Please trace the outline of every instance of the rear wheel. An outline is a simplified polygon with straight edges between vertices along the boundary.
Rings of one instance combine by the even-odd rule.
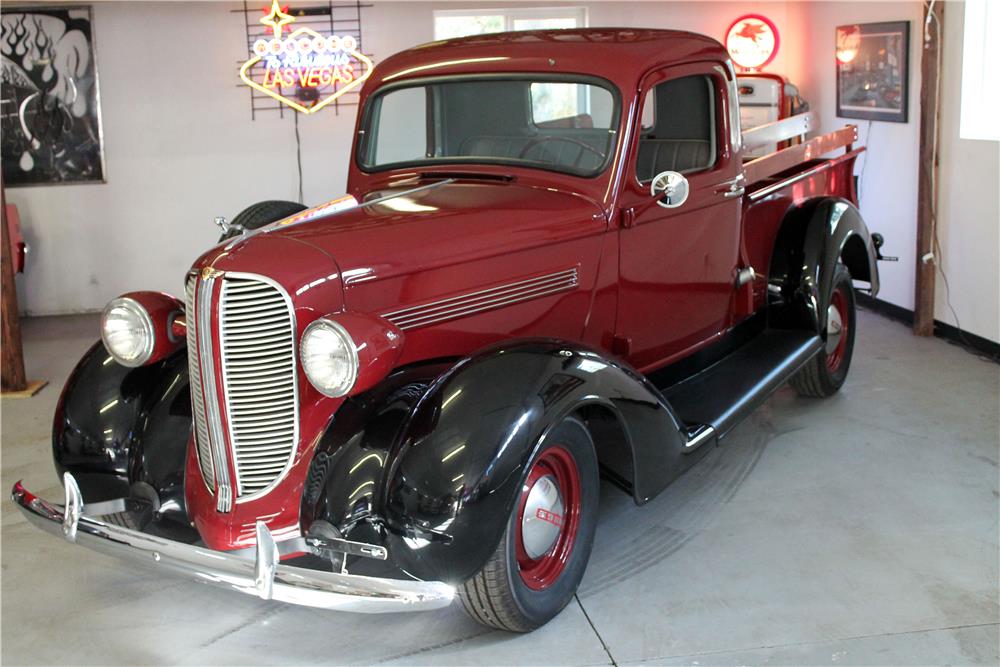
[[[253,230],[285,218],[305,210],[307,207],[297,202],[277,200],[268,200],[251,205],[239,213],[229,224],[234,227],[220,237],[220,242],[239,235],[238,229]]]
[[[546,442],[530,462],[528,472],[497,550],[483,568],[458,589],[466,611],[481,624],[512,632],[527,632],[544,624],[560,612],[573,598],[587,565],[595,531],[599,491],[598,468],[593,442],[585,426],[577,419],[567,418],[546,437]]]
[[[823,349],[791,379],[790,383],[801,396],[814,397],[826,397],[836,393],[845,381],[853,354],[856,314],[853,284],[849,271],[843,264],[838,264],[835,273],[827,311],[826,343]]]

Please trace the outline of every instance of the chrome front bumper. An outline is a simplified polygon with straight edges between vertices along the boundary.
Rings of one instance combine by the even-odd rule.
[[[65,473],[66,501],[64,506],[55,505],[33,495],[18,482],[13,489],[12,498],[29,521],[41,529],[97,551],[180,573],[196,580],[267,599],[318,608],[367,613],[381,613],[437,609],[448,606],[454,597],[454,588],[446,583],[390,579],[319,571],[278,563],[278,548],[264,522],[257,522],[257,547],[252,554],[219,551],[165,539],[108,523],[87,515],[75,479]]]

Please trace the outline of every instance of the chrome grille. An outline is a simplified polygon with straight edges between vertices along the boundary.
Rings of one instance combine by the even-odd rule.
[[[188,358],[189,364],[190,389],[195,427],[195,439],[199,465],[202,475],[209,490],[215,491],[215,480],[211,450],[211,444],[208,433],[201,379],[201,374],[197,340],[197,321],[195,299],[197,280],[196,275],[190,275],[185,284],[185,303]]]
[[[246,497],[262,492],[279,479],[290,465],[298,437],[298,402],[296,372],[294,315],[290,299],[276,283],[263,277],[249,274],[227,273],[223,279],[219,322],[222,346],[223,387],[237,478],[237,496]]]

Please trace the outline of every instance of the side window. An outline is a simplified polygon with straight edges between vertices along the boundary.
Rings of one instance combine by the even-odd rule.
[[[648,182],[657,174],[667,170],[687,173],[708,169],[715,163],[717,155],[716,128],[716,94],[711,77],[704,75],[692,75],[662,82],[647,92],[642,106],[640,139],[636,175],[640,182]]]

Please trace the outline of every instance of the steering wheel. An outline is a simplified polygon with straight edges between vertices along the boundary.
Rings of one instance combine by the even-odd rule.
[[[606,154],[587,143],[577,139],[569,137],[551,136],[546,136],[535,139],[527,143],[525,147],[518,153],[518,158],[525,158],[529,151],[548,142],[562,142],[572,144],[581,149],[571,166],[575,167],[579,167],[582,158],[586,151],[596,155],[601,163],[605,160]]]

